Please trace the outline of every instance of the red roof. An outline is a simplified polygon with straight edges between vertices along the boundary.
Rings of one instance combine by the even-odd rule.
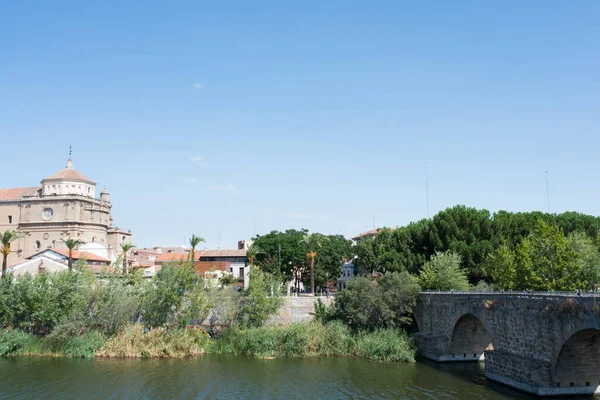
[[[97,261],[111,263],[111,260],[97,255],[93,253],[82,252],[74,250],[72,253],[72,258],[75,260],[81,259],[85,259],[89,261]],[[35,255],[43,253],[47,251],[51,251],[62,255],[68,258],[68,250],[64,249],[47,249],[33,255]],[[32,258],[32,256],[28,258]]]
[[[46,180],[65,179],[70,180],[83,181],[91,183],[96,183],[89,179],[73,168],[68,167],[64,169],[47,178],[43,179]]]
[[[388,229],[392,231],[396,230],[396,228],[377,228],[359,234],[351,239],[355,240],[363,237],[370,236],[376,236],[379,231],[386,229]]]
[[[14,188],[0,189],[0,201],[13,201],[21,199],[24,196],[33,196],[37,195],[37,191],[41,188],[37,187],[28,187],[24,188]]]

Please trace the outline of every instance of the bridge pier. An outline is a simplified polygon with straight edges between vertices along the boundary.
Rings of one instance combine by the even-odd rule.
[[[419,333],[415,335],[415,340],[421,356],[436,362],[477,362],[485,360],[485,352],[478,349],[462,349],[451,352],[448,350],[450,340],[444,336],[432,336]]]

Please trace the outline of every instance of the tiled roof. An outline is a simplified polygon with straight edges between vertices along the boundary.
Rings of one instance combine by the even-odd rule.
[[[91,183],[95,183],[73,168],[66,168],[62,170],[49,177],[43,180],[54,180],[59,179],[74,180],[85,181]]]
[[[93,253],[83,252],[78,251],[74,250],[72,253],[73,260],[84,259],[90,261],[111,262],[111,260],[97,255]],[[60,254],[68,258],[68,250],[64,249],[47,249],[37,254],[42,253],[46,251],[52,251],[56,253]]]
[[[392,231],[396,230],[396,228],[377,228],[359,234],[351,239],[355,240],[367,236],[373,236],[377,235],[378,232],[385,229],[389,229]]]
[[[160,262],[181,261],[185,261],[188,259],[189,253],[166,253],[161,255],[155,259],[155,262]],[[195,260],[197,261],[199,259],[201,251],[196,251],[195,256]]]
[[[235,249],[233,250],[206,250],[202,251],[201,256],[202,257],[245,257],[248,250],[244,249]]]
[[[12,201],[21,199],[24,196],[33,196],[37,195],[37,191],[41,188],[37,187],[28,187],[24,188],[14,188],[0,189],[0,201]]]

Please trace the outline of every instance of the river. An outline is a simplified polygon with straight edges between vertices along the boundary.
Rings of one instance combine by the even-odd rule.
[[[530,397],[485,380],[482,366],[476,363],[452,364],[441,365],[425,362],[411,364],[370,362],[365,360],[334,358],[320,358],[263,360],[246,357],[208,355],[203,357],[188,359],[78,359],[31,357],[0,358],[0,399],[269,399],[479,399],[530,399]]]

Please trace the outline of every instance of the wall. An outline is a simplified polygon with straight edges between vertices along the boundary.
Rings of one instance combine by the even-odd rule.
[[[269,323],[273,325],[285,325],[297,322],[308,322],[313,318],[312,313],[314,313],[314,304],[317,300],[318,297],[324,304],[329,305],[333,303],[334,299],[333,297],[322,297],[302,296],[298,297],[294,296],[286,296],[284,299],[284,303],[278,314],[274,316],[270,319]]]
[[[594,393],[600,382],[600,297],[594,296],[563,295],[544,293],[525,294],[475,293],[453,294],[447,293],[421,293],[415,315],[419,330],[416,339],[419,350],[423,356],[439,361],[449,361],[485,359],[487,378],[539,395],[585,394]],[[486,342],[491,345],[485,349]],[[589,330],[585,335],[580,333]]]

